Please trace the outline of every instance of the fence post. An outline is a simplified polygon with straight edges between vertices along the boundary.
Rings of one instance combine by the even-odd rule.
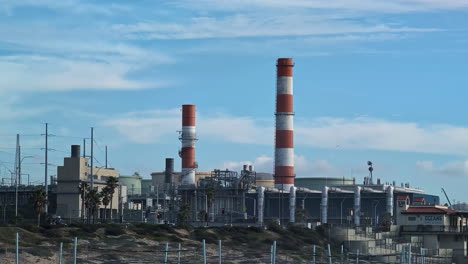
[[[271,245],[270,254],[270,263],[273,264],[273,245]]]
[[[276,264],[276,239],[273,243],[273,262],[271,263]]]
[[[359,253],[360,255],[359,249],[357,249],[356,256],[356,264],[360,263],[359,262]]]
[[[410,242],[408,252],[408,262],[406,263],[411,264],[412,260],[412,246]]]
[[[16,254],[15,263],[18,264],[19,262],[19,234],[20,233],[16,232]]]
[[[76,264],[77,262],[77,237],[75,237],[74,240],[74,247],[73,260],[73,264]]]
[[[167,264],[168,259],[168,255],[169,245],[170,244],[166,243],[165,248],[164,260],[164,264]]]
[[[332,263],[331,248],[329,243],[328,246],[328,263],[331,264],[332,264]]]
[[[178,259],[177,257],[178,261],[177,259],[177,264],[180,264],[180,259],[181,249],[181,245],[179,242],[178,249]]]
[[[400,260],[400,264],[405,264],[405,258],[406,256],[405,251],[405,247],[402,247],[401,257]]]
[[[59,264],[62,264],[62,258],[63,246],[63,242],[60,242],[59,255]]]
[[[203,241],[203,264],[207,264],[206,253],[206,243],[204,239]]]
[[[219,240],[219,264],[222,264],[222,242],[223,241]]]
[[[316,245],[313,245],[313,264],[316,264]]]
[[[423,248],[421,248],[421,264],[425,264],[425,249]]]
[[[344,264],[344,246],[342,243],[341,248],[341,264]]]

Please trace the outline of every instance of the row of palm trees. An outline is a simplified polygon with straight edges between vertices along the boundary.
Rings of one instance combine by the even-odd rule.
[[[101,204],[105,206],[104,215],[104,220],[107,220],[107,208],[110,204],[110,219],[112,220],[113,198],[115,191],[118,186],[118,179],[112,176],[107,178],[105,186],[100,191],[96,188],[92,189],[87,182],[81,182],[78,188],[81,199],[83,201],[81,205],[81,218],[82,222],[85,222],[85,214],[87,217],[87,222],[91,224],[91,218],[93,223],[95,222],[96,214]]]

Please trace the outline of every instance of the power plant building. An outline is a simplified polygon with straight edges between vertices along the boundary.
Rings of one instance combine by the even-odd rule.
[[[82,207],[83,201],[80,195],[78,187],[79,187],[81,182],[86,182],[89,184],[91,181],[91,168],[88,162],[88,158],[82,158],[80,155],[80,145],[71,145],[71,156],[64,159],[64,165],[57,168],[57,210],[56,214],[64,218],[80,218],[84,212],[82,212]],[[99,168],[95,167],[93,169],[94,186],[99,192],[106,185],[106,181],[110,176],[119,178],[119,171],[114,169]],[[112,198],[112,202],[114,206],[113,210],[116,214],[118,210],[119,201],[119,191],[116,190]],[[104,213],[104,205],[101,204],[98,213]],[[126,194],[126,188],[124,185],[122,189],[122,194]],[[108,215],[110,209],[108,208]]]

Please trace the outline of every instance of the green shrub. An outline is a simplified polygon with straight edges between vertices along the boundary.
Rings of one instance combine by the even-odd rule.
[[[270,221],[267,225],[267,229],[270,231],[277,233],[283,233],[284,230],[282,228],[278,223],[279,222],[274,221]]]
[[[105,228],[105,233],[106,235],[115,236],[119,236],[125,234],[125,230],[119,225],[114,224],[112,225],[107,225]]]
[[[217,244],[219,239],[219,237],[214,233],[210,232],[205,228],[201,227],[194,230],[194,231],[192,234],[194,239],[200,241],[205,240],[207,244],[208,243],[213,244]]]

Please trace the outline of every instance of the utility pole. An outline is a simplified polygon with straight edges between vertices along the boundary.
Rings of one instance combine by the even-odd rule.
[[[48,135],[48,123],[46,123],[45,126],[45,194],[47,201],[48,199]],[[46,216],[48,213],[48,203],[45,203],[45,210]]]
[[[16,216],[15,223],[18,216],[18,181],[20,170],[20,162],[21,162],[19,158],[20,156],[20,136],[21,135],[17,134],[16,151],[15,162],[16,166],[15,171],[15,218]]]
[[[83,158],[86,158],[86,138],[83,138]]]
[[[91,166],[90,170],[91,176],[90,174],[91,178],[90,185],[92,191],[94,188],[94,182],[93,167],[93,163],[94,155],[93,151],[94,143],[94,129],[95,128],[91,127]]]
[[[108,168],[108,164],[107,157],[108,157],[107,144],[105,147],[105,166],[106,170]]]

